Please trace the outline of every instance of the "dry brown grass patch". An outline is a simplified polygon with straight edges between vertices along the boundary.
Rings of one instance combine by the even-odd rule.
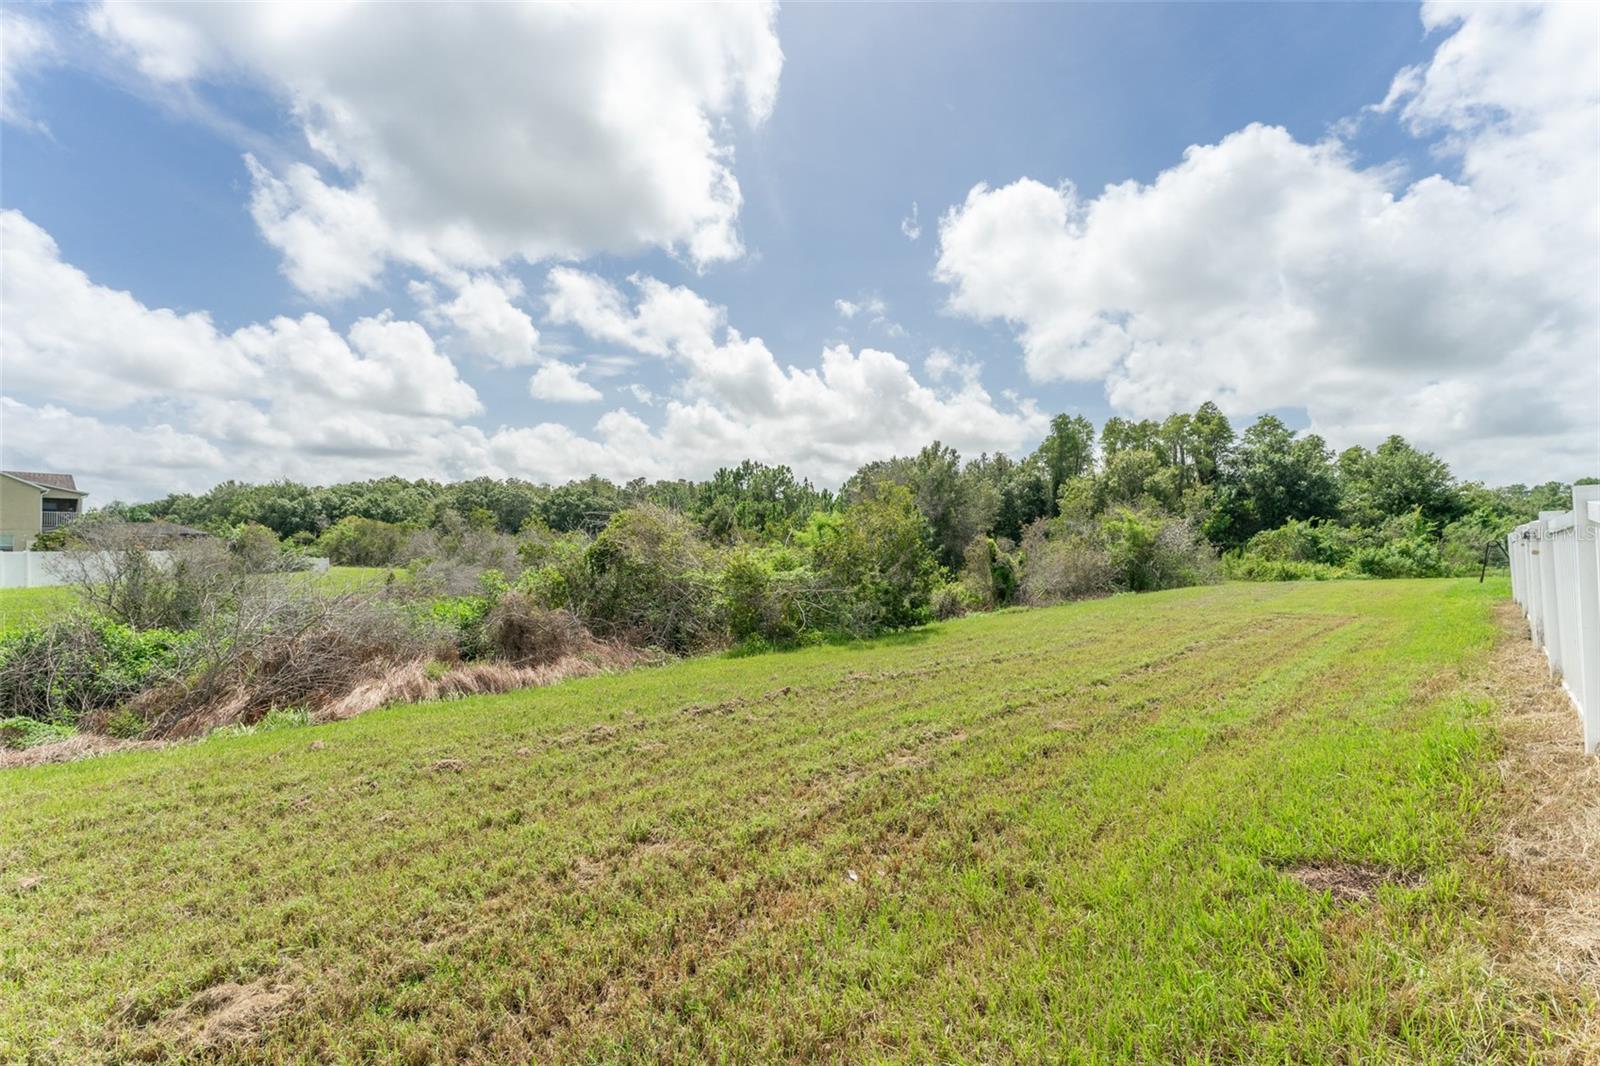
[[[73,761],[110,752],[160,746],[159,742],[119,740],[108,736],[90,733],[81,733],[71,737],[41,744],[25,749],[0,749],[0,770],[18,767],[33,766]]]
[[[1501,954],[1506,968],[1545,987],[1562,1009],[1556,1017],[1572,1019],[1570,1031],[1563,1034],[1571,1062],[1600,1062],[1600,757],[1583,754],[1581,724],[1566,693],[1551,680],[1545,656],[1528,639],[1526,622],[1514,604],[1507,602],[1495,610],[1503,633],[1482,684],[1499,709],[1499,732],[1503,742],[1499,768],[1507,801],[1498,846],[1510,882],[1513,918]],[[1529,1018],[1529,1024],[1542,1029],[1553,1024],[1549,1017]]]
[[[247,983],[223,982],[197,992],[163,1020],[157,1027],[162,1036],[198,1051],[215,1051],[255,1040],[264,1035],[275,1019],[288,1011],[294,1004],[295,991],[292,985],[264,977]]]

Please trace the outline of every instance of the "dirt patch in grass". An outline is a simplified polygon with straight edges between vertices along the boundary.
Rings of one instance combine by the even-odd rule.
[[[1282,872],[1300,883],[1313,893],[1329,892],[1333,901],[1338,904],[1364,902],[1375,897],[1380,886],[1390,883],[1412,888],[1417,882],[1415,876],[1373,864],[1353,862],[1321,862],[1289,865],[1282,868]]]
[[[1541,1029],[1568,1022],[1563,1036],[1573,1062],[1600,1062],[1600,758],[1582,752],[1582,725],[1566,693],[1550,677],[1547,659],[1529,640],[1526,621],[1514,603],[1506,602],[1495,609],[1502,633],[1483,684],[1499,709],[1499,731],[1503,744],[1499,765],[1506,801],[1497,852],[1505,864],[1511,892],[1511,922],[1501,946],[1501,961],[1511,972],[1547,988],[1559,1010],[1554,1016],[1530,1017],[1527,1023]]]

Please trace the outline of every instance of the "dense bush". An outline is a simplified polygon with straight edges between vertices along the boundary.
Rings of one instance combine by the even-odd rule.
[[[818,579],[800,552],[787,548],[760,548],[742,547],[729,552],[722,565],[721,584],[725,612],[730,634],[735,641],[749,641],[752,637],[771,644],[791,643],[807,630],[822,628],[832,623],[837,611],[837,600],[820,587]]]
[[[1428,537],[1412,536],[1358,549],[1351,558],[1351,569],[1372,577],[1385,578],[1443,577],[1447,571],[1438,541]]]
[[[65,722],[47,721],[18,716],[0,719],[0,748],[24,749],[71,737],[76,731],[75,727]]]
[[[1157,513],[1138,512],[1125,507],[1102,519],[1101,532],[1117,586],[1124,591],[1144,592],[1212,582],[1218,579],[1219,571],[1214,552],[1187,520]]]
[[[596,635],[679,653],[717,645],[727,631],[720,608],[713,553],[697,534],[694,525],[683,516],[650,504],[617,513],[585,552],[582,586],[571,590],[573,610]]]
[[[1114,590],[1114,568],[1107,554],[1083,531],[1066,520],[1049,521],[1040,519],[1024,531],[1021,553],[1022,560],[1020,589],[1023,602],[1033,606],[1044,606],[1075,600],[1110,595]]]
[[[1231,553],[1223,557],[1221,566],[1223,576],[1232,580],[1272,582],[1276,581],[1327,580],[1345,577],[1348,573],[1344,568],[1322,563],[1280,559],[1270,559],[1247,553]]]
[[[980,534],[972,539],[964,553],[960,577],[962,601],[967,608],[978,610],[987,610],[1016,603],[1020,592],[1020,576],[1017,561],[1004,545],[989,536]]]
[[[878,483],[842,512],[817,513],[798,540],[812,550],[818,572],[839,598],[838,626],[851,632],[866,633],[921,624],[929,618],[930,599],[940,572],[930,546],[931,533],[909,490],[898,484]]]
[[[24,631],[0,640],[0,706],[7,715],[43,721],[74,723],[86,713],[112,708],[151,686],[179,678],[195,642],[190,635],[166,629],[139,629],[83,612],[44,626]]]
[[[502,594],[484,616],[481,629],[483,647],[493,658],[519,665],[545,665],[590,650],[595,640],[579,619],[566,609],[543,607],[526,594],[511,590]]]
[[[379,683],[392,670],[437,656],[446,635],[384,596],[320,595],[302,585],[286,584],[209,619],[186,639],[186,672],[169,684],[152,686],[147,683],[137,697],[125,703],[118,714],[124,732],[149,730],[156,735],[200,735],[220,725],[252,724],[274,709],[317,707],[336,702],[362,686]]]
[[[252,572],[273,572],[300,566],[301,561],[298,555],[286,553],[283,545],[275,533],[264,526],[250,522],[236,529],[228,539],[229,547],[245,570]]]
[[[399,565],[406,561],[405,551],[414,530],[405,526],[370,518],[347,516],[328,529],[315,541],[313,550],[327,557],[333,565],[376,567]]]
[[[1258,533],[1246,543],[1243,554],[1264,560],[1301,563],[1313,563],[1336,567],[1346,562],[1353,551],[1353,536],[1351,531],[1331,523],[1312,520],[1291,520],[1279,527]]]

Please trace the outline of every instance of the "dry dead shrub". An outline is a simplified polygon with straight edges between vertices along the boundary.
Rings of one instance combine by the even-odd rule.
[[[1069,601],[1110,595],[1115,589],[1115,568],[1107,553],[1083,537],[1063,533],[1051,536],[1047,521],[1041,520],[1025,529],[1021,552],[1022,557],[1021,598],[1029,606],[1046,606]]]
[[[394,604],[350,594],[328,598],[302,586],[280,584],[260,599],[249,598],[199,632],[199,667],[179,682],[143,692],[123,708],[144,720],[146,737],[195,736],[224,725],[253,724],[273,709],[298,707],[311,711],[347,696],[354,689],[409,663],[428,660],[439,643],[439,636]]]
[[[527,595],[514,591],[504,594],[489,612],[484,621],[484,636],[489,650],[498,658],[515,665],[539,665],[590,652],[598,647],[596,640],[579,619],[568,610],[545,608]]]
[[[573,678],[586,677],[630,667],[644,661],[645,655],[623,647],[596,643],[594,650],[580,656],[569,655],[540,665],[516,665],[500,662],[465,663],[440,675],[433,673],[430,660],[422,659],[390,668],[353,686],[341,696],[311,709],[314,722],[345,719],[392,703],[406,703],[499,693],[553,684]]]
[[[58,574],[76,588],[79,601],[89,609],[115,621],[143,629],[158,627],[184,630],[203,623],[264,582],[281,582],[281,574],[298,567],[294,560],[281,554],[268,558],[248,559],[232,551],[225,541],[212,537],[153,539],[146,525],[92,517],[72,523],[70,547],[53,561]]]

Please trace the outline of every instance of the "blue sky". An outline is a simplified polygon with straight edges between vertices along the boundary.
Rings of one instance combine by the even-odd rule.
[[[99,497],[135,497],[237,477],[470,476],[699,475],[748,453],[833,483],[856,464],[941,436],[968,451],[1031,449],[1051,413],[1146,416],[1216,398],[1238,422],[1271,409],[1343,446],[1403,431],[1472,476],[1529,482],[1600,469],[1600,355],[1595,338],[1596,221],[1592,194],[1600,109],[1593,53],[1564,43],[1589,28],[1582,12],[1425,10],[1409,5],[817,5],[761,13],[671,9],[651,32],[614,16],[563,20],[501,12],[395,29],[281,9],[267,25],[202,5],[115,15],[90,6],[7,7],[0,202],[7,212],[2,446],[7,467],[72,468]],[[1576,373],[1578,400],[1554,395],[1532,362]],[[467,317],[446,307],[474,279],[491,296]],[[1546,255],[1569,282],[1530,286]],[[1543,202],[1532,195],[1517,166],[1534,166]],[[393,101],[414,87],[417,121]]]

